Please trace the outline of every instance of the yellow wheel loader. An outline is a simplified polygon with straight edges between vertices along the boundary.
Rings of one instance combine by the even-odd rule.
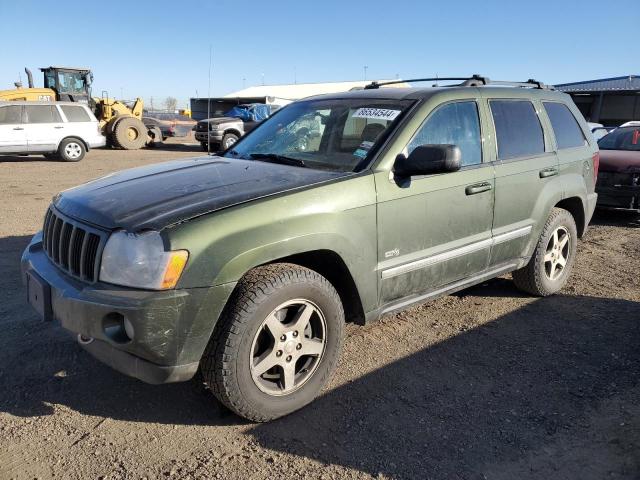
[[[24,88],[20,82],[16,82],[14,90],[0,90],[0,101],[20,100],[25,101],[68,101],[88,104],[92,109],[110,146],[129,150],[138,149],[146,145],[152,145],[163,140],[160,130],[156,127],[147,128],[142,121],[144,101],[138,97],[130,106],[125,102],[109,98],[105,91],[101,97],[91,97],[90,93],[93,76],[89,69],[52,66],[39,69],[44,73],[44,88],[35,88],[31,71],[25,68],[28,81],[28,88]]]

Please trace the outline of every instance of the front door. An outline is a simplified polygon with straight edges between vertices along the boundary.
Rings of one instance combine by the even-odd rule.
[[[376,186],[378,193],[378,247],[381,305],[388,304],[401,298],[420,295],[481,272],[487,268],[491,244],[491,229],[493,217],[494,189],[494,173],[492,165],[483,161],[483,146],[478,103],[475,99],[440,104],[425,120],[403,152],[406,156],[417,146],[427,144],[454,144],[462,151],[462,166],[459,171],[411,178],[400,182],[381,173],[376,175]]]
[[[24,126],[22,123],[22,105],[5,105],[0,107],[0,153],[26,153],[28,149],[27,144]]]
[[[51,152],[56,150],[59,142],[63,136],[64,124],[58,111],[54,105],[25,105],[25,129],[29,146],[29,153],[42,152]]]

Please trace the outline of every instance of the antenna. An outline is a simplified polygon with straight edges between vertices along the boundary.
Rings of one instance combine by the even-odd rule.
[[[211,81],[212,59],[212,44],[210,44],[209,49],[209,58],[208,81],[207,104],[207,155],[210,156],[211,154],[211,149],[210,134],[211,130],[210,123],[210,108],[211,96],[210,92],[211,88]]]

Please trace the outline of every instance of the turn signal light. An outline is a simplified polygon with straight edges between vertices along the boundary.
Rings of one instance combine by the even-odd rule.
[[[185,250],[178,250],[172,252],[163,277],[160,289],[169,289],[175,287],[186,265],[188,258],[188,252]]]

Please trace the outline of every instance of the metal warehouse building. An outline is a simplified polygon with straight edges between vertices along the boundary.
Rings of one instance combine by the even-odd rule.
[[[628,76],[561,84],[554,86],[558,90],[570,94],[578,107],[588,121],[604,124],[606,126],[616,126],[631,120],[640,120],[640,75],[630,75]]]

